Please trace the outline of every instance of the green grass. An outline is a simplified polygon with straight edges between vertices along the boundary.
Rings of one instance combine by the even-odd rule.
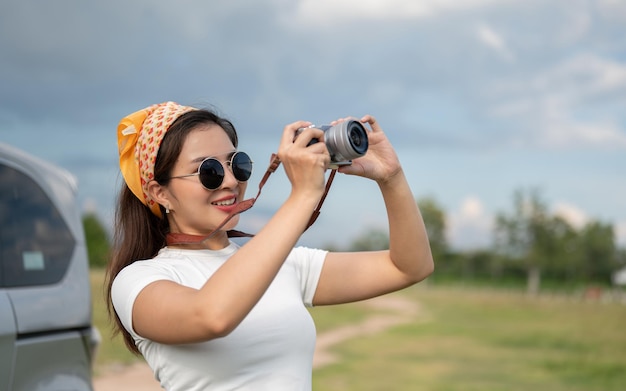
[[[309,310],[312,316],[315,320],[316,329],[318,334],[336,328],[349,324],[358,323],[364,321],[368,316],[372,314],[372,310],[367,310],[360,306],[352,304],[344,304],[342,305],[315,307]]]
[[[333,351],[342,360],[313,371],[313,390],[333,391],[368,390],[488,391],[493,390],[601,391],[624,390],[626,383],[626,304],[584,301],[578,296],[555,295],[530,297],[516,291],[498,289],[445,287],[431,284],[412,288],[396,293],[419,303],[421,309],[414,321],[372,336],[358,336],[335,347]],[[94,322],[104,336],[96,362],[96,369],[119,363],[123,364],[141,360],[127,352],[119,336],[112,339],[102,295],[102,271],[92,271]],[[311,310],[320,333],[342,325],[360,322],[378,311],[359,304],[315,308]]]
[[[410,390],[421,389],[433,391],[471,390],[544,390],[561,391],[624,390],[626,380],[626,305],[614,303],[585,302],[564,296],[538,297],[531,298],[522,294],[496,290],[476,290],[429,287],[411,289],[403,292],[421,303],[425,320],[403,325],[371,337],[358,337],[337,347],[335,353],[344,358],[342,362],[314,371],[314,390]]]
[[[127,350],[120,335],[113,336],[113,330],[109,321],[104,296],[103,283],[105,274],[104,270],[92,269],[90,274],[94,325],[98,328],[102,338],[97,354],[95,364],[95,375],[97,376],[102,370],[102,369],[111,365],[125,365],[144,359],[134,355]]]

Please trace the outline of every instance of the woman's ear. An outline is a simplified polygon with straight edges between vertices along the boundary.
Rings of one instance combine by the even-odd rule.
[[[148,183],[147,188],[148,194],[151,199],[157,203],[163,206],[167,210],[169,210],[170,204],[169,198],[169,194],[164,186],[160,185],[157,181],[153,180]]]

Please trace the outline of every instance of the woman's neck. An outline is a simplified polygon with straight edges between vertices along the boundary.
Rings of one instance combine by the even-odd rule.
[[[168,247],[187,249],[193,249],[195,250],[200,249],[219,250],[224,248],[229,245],[228,235],[223,230],[205,235],[187,234],[178,232],[174,232],[166,234],[166,243]]]

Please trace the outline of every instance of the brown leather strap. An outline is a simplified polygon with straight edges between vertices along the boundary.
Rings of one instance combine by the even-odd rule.
[[[222,222],[222,223],[207,235],[195,235],[180,233],[167,233],[166,240],[167,245],[196,244],[204,241],[216,234],[228,221],[238,214],[250,209],[254,204],[260,195],[263,187],[272,173],[274,173],[281,163],[277,154],[273,153],[271,157],[270,164],[259,184],[258,191],[256,197],[242,201],[236,206]],[[315,222],[320,213],[322,205],[329,191],[337,169],[332,169],[326,184],[325,190],[306,227],[305,231]],[[252,237],[255,235],[236,230],[229,230],[227,233],[228,237]]]
[[[305,227],[305,231],[314,224],[321,212],[321,208],[324,201],[330,189],[333,180],[337,170],[333,168],[330,173],[329,177],[326,183],[325,190],[316,208],[313,212],[306,228]]]

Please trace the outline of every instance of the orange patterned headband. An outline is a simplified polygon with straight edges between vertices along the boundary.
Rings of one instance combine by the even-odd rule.
[[[147,184],[154,179],[154,166],[156,158],[162,139],[173,122],[181,115],[196,108],[183,106],[173,102],[166,102],[151,106],[124,117],[120,122],[117,129],[118,147],[120,159],[120,169],[127,185],[137,198],[148,207],[156,216],[161,217],[160,206],[150,198],[147,191]]]

